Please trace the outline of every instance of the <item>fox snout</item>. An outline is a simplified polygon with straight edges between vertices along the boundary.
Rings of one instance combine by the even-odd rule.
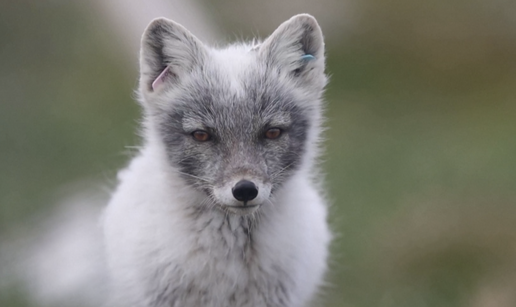
[[[255,176],[247,174],[242,174],[231,177],[232,179],[224,182],[220,182],[220,185],[213,186],[213,197],[215,201],[222,209],[227,210],[233,213],[242,214],[248,214],[253,212],[268,201],[271,193],[271,184],[259,176]]]

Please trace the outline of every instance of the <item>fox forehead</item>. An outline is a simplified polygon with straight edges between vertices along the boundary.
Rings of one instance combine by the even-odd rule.
[[[209,72],[204,71],[205,78],[198,78],[186,84],[180,94],[175,96],[170,103],[167,113],[175,115],[171,117],[180,122],[184,131],[192,131],[203,127],[212,128],[219,128],[242,129],[242,126],[250,128],[254,126],[258,128],[269,126],[288,127],[300,116],[306,117],[305,111],[297,103],[296,95],[288,90],[288,87],[282,87],[256,74],[249,73],[234,79],[233,82],[238,83],[239,90],[235,90],[236,86],[217,76],[216,72],[211,78]]]
[[[261,66],[257,62],[257,52],[250,45],[244,44],[234,44],[222,49],[210,49],[207,56],[211,59],[205,62],[206,67],[203,68],[214,71],[217,71],[218,80],[209,80],[216,83],[219,82],[230,86],[232,92],[243,95],[245,94],[242,82],[250,71],[254,71]]]

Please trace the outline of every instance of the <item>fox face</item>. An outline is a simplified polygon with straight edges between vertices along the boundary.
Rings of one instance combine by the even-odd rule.
[[[184,179],[211,196],[214,202],[231,210],[241,212],[248,209],[255,209],[269,199],[271,192],[278,188],[285,179],[300,166],[302,156],[306,146],[307,132],[309,128],[309,114],[295,103],[296,99],[293,94],[277,87],[253,88],[243,88],[239,95],[228,89],[229,85],[215,84],[209,80],[195,81],[196,84],[185,84],[189,87],[204,94],[191,98],[191,90],[177,96],[174,106],[160,116],[159,132],[166,147],[170,161],[183,175]],[[257,80],[247,83],[249,87],[256,87],[264,83]],[[264,78],[250,74],[249,78]]]
[[[235,45],[223,50],[214,50],[205,46],[180,25],[165,19],[158,19],[150,24],[142,39],[140,90],[141,98],[146,114],[146,127],[156,132],[166,151],[171,167],[178,172],[187,183],[206,195],[206,205],[213,205],[235,214],[250,214],[269,203],[272,196],[294,173],[304,167],[309,156],[309,146],[315,146],[321,110],[320,99],[326,80],[324,73],[324,48],[321,31],[315,20],[309,15],[298,15],[281,25],[269,38],[259,45]]]

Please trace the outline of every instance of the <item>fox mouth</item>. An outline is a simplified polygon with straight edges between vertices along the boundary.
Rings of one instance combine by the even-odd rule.
[[[240,215],[245,215],[250,214],[256,211],[260,206],[260,205],[255,204],[253,205],[223,205],[221,206],[224,211]]]

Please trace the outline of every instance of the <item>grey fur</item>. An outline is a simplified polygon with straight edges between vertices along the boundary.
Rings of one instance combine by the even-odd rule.
[[[251,70],[243,81],[245,96],[239,97],[227,90],[229,87],[215,81],[221,79],[216,76],[216,72],[205,71],[203,73],[204,78],[191,78],[192,84],[185,84],[184,88],[195,88],[195,92],[184,90],[186,94],[178,98],[166,112],[155,115],[171,162],[183,172],[192,176],[184,175],[185,179],[207,191],[215,184],[225,184],[225,178],[230,178],[229,174],[237,173],[243,168],[277,187],[296,169],[304,152],[307,131],[310,127],[308,120],[310,110],[303,108],[286,88],[279,87],[274,75],[270,75]],[[197,142],[192,138],[191,133],[199,129],[206,130],[213,136],[212,141],[203,143]],[[278,127],[284,131],[282,136],[275,140],[264,139],[267,128]]]

